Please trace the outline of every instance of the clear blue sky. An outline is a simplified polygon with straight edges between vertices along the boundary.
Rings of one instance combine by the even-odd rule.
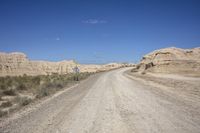
[[[161,48],[173,46],[183,48],[191,48],[200,46],[200,0],[0,0],[0,51],[5,52],[9,52],[18,51],[26,53],[30,59],[38,60],[44,60],[57,61],[67,59],[74,59],[81,63],[103,63],[115,61],[133,62],[138,60],[145,54],[153,50]]]

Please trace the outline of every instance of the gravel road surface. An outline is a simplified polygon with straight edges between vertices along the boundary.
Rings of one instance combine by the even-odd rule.
[[[0,132],[5,133],[82,133],[200,133],[200,98],[199,93],[193,92],[188,94],[180,91],[181,89],[176,90],[176,87],[171,87],[150,83],[144,80],[139,81],[139,78],[133,78],[125,72],[132,68],[123,68],[94,75],[83,81],[78,85],[67,89],[49,98],[38,104],[30,106],[19,112],[11,115],[9,118],[5,118],[0,121]],[[200,92],[200,87],[195,89]]]

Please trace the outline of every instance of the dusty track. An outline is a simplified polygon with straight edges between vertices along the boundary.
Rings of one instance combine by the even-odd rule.
[[[33,109],[29,109],[29,111],[17,117],[13,116],[7,120],[2,120],[0,126],[0,132],[25,133],[100,133],[200,133],[200,96],[198,95],[193,96],[186,93],[180,93],[176,88],[169,90],[169,88],[162,85],[149,85],[145,80],[141,81],[139,79],[132,78],[125,73],[124,72],[131,68],[125,68],[95,75],[91,77],[74,88],[68,89],[59,95],[52,98],[46,101]]]

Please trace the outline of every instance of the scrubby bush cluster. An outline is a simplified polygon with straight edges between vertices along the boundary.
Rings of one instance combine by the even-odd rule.
[[[11,77],[10,76],[4,77],[0,77],[0,116],[3,116],[1,115],[6,113],[1,111],[5,109],[6,108],[8,108],[15,104],[19,105],[20,106],[24,106],[28,104],[33,100],[35,99],[44,97],[54,93],[59,90],[67,86],[69,86],[80,81],[80,80],[84,79],[90,75],[90,73],[79,73],[77,74],[67,74],[63,75],[55,74],[50,75],[30,76],[25,75],[21,76]],[[25,95],[30,95],[34,97],[32,98],[28,97]],[[11,98],[11,100],[9,99],[5,99],[5,97]]]

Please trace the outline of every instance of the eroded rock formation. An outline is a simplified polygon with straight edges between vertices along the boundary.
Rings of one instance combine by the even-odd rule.
[[[144,71],[154,72],[165,73],[184,73],[188,74],[193,73],[200,74],[200,48],[187,49],[183,49],[172,47],[168,48],[162,49],[159,50],[156,50],[144,56],[141,61],[139,65],[137,66],[139,70]]]
[[[24,53],[14,52],[16,53],[0,53],[0,76],[16,76],[25,74],[30,75],[44,75],[56,73],[59,74],[64,74],[73,72],[73,68],[77,66],[80,70],[80,72],[98,72],[105,71],[121,67],[127,66],[127,64],[112,63],[103,65],[83,65],[79,64],[72,60],[66,60],[58,62],[40,61],[30,61]]]

